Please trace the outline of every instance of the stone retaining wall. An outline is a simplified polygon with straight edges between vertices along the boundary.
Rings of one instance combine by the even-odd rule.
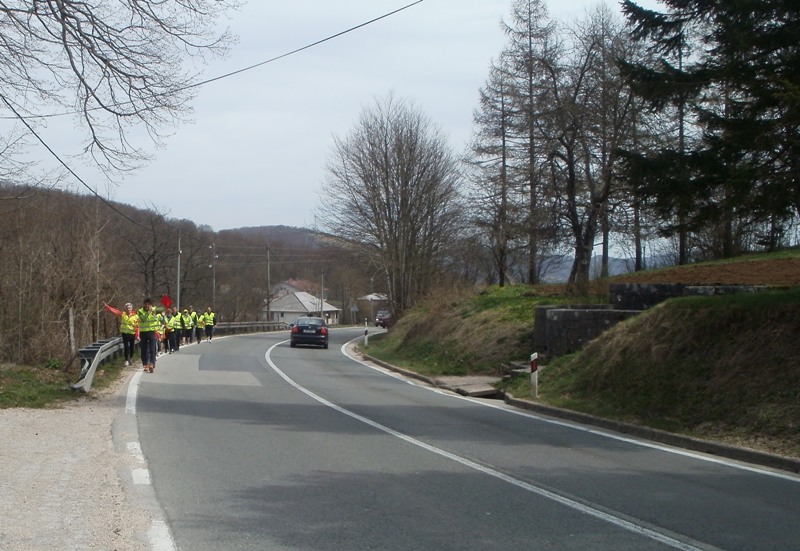
[[[610,285],[611,301],[615,309],[626,310],[644,310],[670,298],[686,296],[708,296],[741,293],[754,293],[766,290],[767,286],[743,285],[695,285],[673,284],[647,284],[624,283]]]
[[[617,323],[640,313],[640,311],[613,310],[610,305],[554,305],[537,307],[535,312],[534,339],[534,348],[542,361],[580,350],[585,345]]]
[[[542,361],[579,350],[586,344],[617,323],[635,315],[648,308],[670,298],[686,296],[710,296],[745,292],[752,293],[766,290],[767,286],[694,285],[672,284],[640,284],[627,283],[610,285],[611,305],[550,305],[540,306],[535,309],[534,332],[534,351],[538,353]]]

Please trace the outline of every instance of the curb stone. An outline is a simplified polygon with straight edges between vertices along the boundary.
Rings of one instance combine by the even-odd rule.
[[[545,405],[526,400],[516,398],[506,392],[504,402],[511,406],[551,416],[594,426],[662,444],[717,456],[738,461],[755,464],[774,469],[796,473],[800,473],[800,460],[759,451],[700,439],[642,426],[602,418],[583,413]]]
[[[541,404],[529,400],[519,399],[508,393],[500,392],[505,403],[513,407],[532,411],[550,416],[593,426],[662,444],[717,456],[733,460],[754,464],[773,469],[795,473],[800,473],[800,459],[797,459],[700,439],[651,428],[598,417],[583,413]],[[410,378],[420,380],[432,386],[465,395],[465,391],[441,383],[433,379],[396,366],[362,353],[363,359]]]

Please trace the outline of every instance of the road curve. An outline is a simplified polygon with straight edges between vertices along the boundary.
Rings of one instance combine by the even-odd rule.
[[[340,348],[364,329],[333,330],[330,349],[289,348],[285,333],[231,337],[182,348],[180,352],[160,359],[155,373],[140,375],[135,400],[141,451],[170,536],[164,546],[191,550],[232,549],[419,549],[707,550],[800,549],[800,477],[708,458],[523,412],[496,402],[487,403],[427,387],[348,358]]]

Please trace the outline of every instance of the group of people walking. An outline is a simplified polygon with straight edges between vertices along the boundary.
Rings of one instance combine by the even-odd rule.
[[[199,343],[203,340],[212,341],[217,317],[210,306],[203,312],[195,311],[191,305],[182,311],[170,305],[157,308],[150,298],[146,298],[141,308],[134,310],[132,303],[126,303],[124,312],[105,304],[105,308],[120,317],[120,330],[122,335],[125,365],[132,366],[136,340],[140,340],[141,360],[144,370],[152,373],[155,369],[156,359],[160,354],[177,352],[182,344]]]

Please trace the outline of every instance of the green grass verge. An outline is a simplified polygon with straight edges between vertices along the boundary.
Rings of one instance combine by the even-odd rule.
[[[566,303],[575,300],[542,294],[542,287],[518,286],[492,287],[480,293],[463,293],[447,297],[437,297],[407,313],[390,331],[387,337],[370,343],[370,354],[382,360],[404,366],[430,376],[456,376],[472,374],[497,375],[504,364],[522,361],[529,356],[533,348],[533,322],[536,305]]]
[[[577,353],[552,360],[539,374],[539,401],[546,404],[664,430],[720,440],[800,457],[800,349],[796,346],[800,305],[800,288],[764,292],[673,299],[617,325]],[[533,287],[498,288],[412,311],[384,338],[371,340],[369,353],[390,363],[428,375],[500,374],[497,367],[504,362],[524,363],[531,351],[533,312],[536,305],[575,301],[571,299],[538,296]],[[500,388],[524,400],[530,397],[530,375],[524,372],[502,381]]]
[[[65,403],[79,400],[86,397],[85,393],[71,389],[69,384],[76,381],[78,374],[74,370],[69,372],[63,370],[57,362],[51,362],[46,366],[0,365],[0,409],[21,407],[32,408],[44,408],[57,407]],[[110,386],[122,376],[124,369],[122,360],[111,360],[98,368],[93,381],[93,389],[101,390]]]

